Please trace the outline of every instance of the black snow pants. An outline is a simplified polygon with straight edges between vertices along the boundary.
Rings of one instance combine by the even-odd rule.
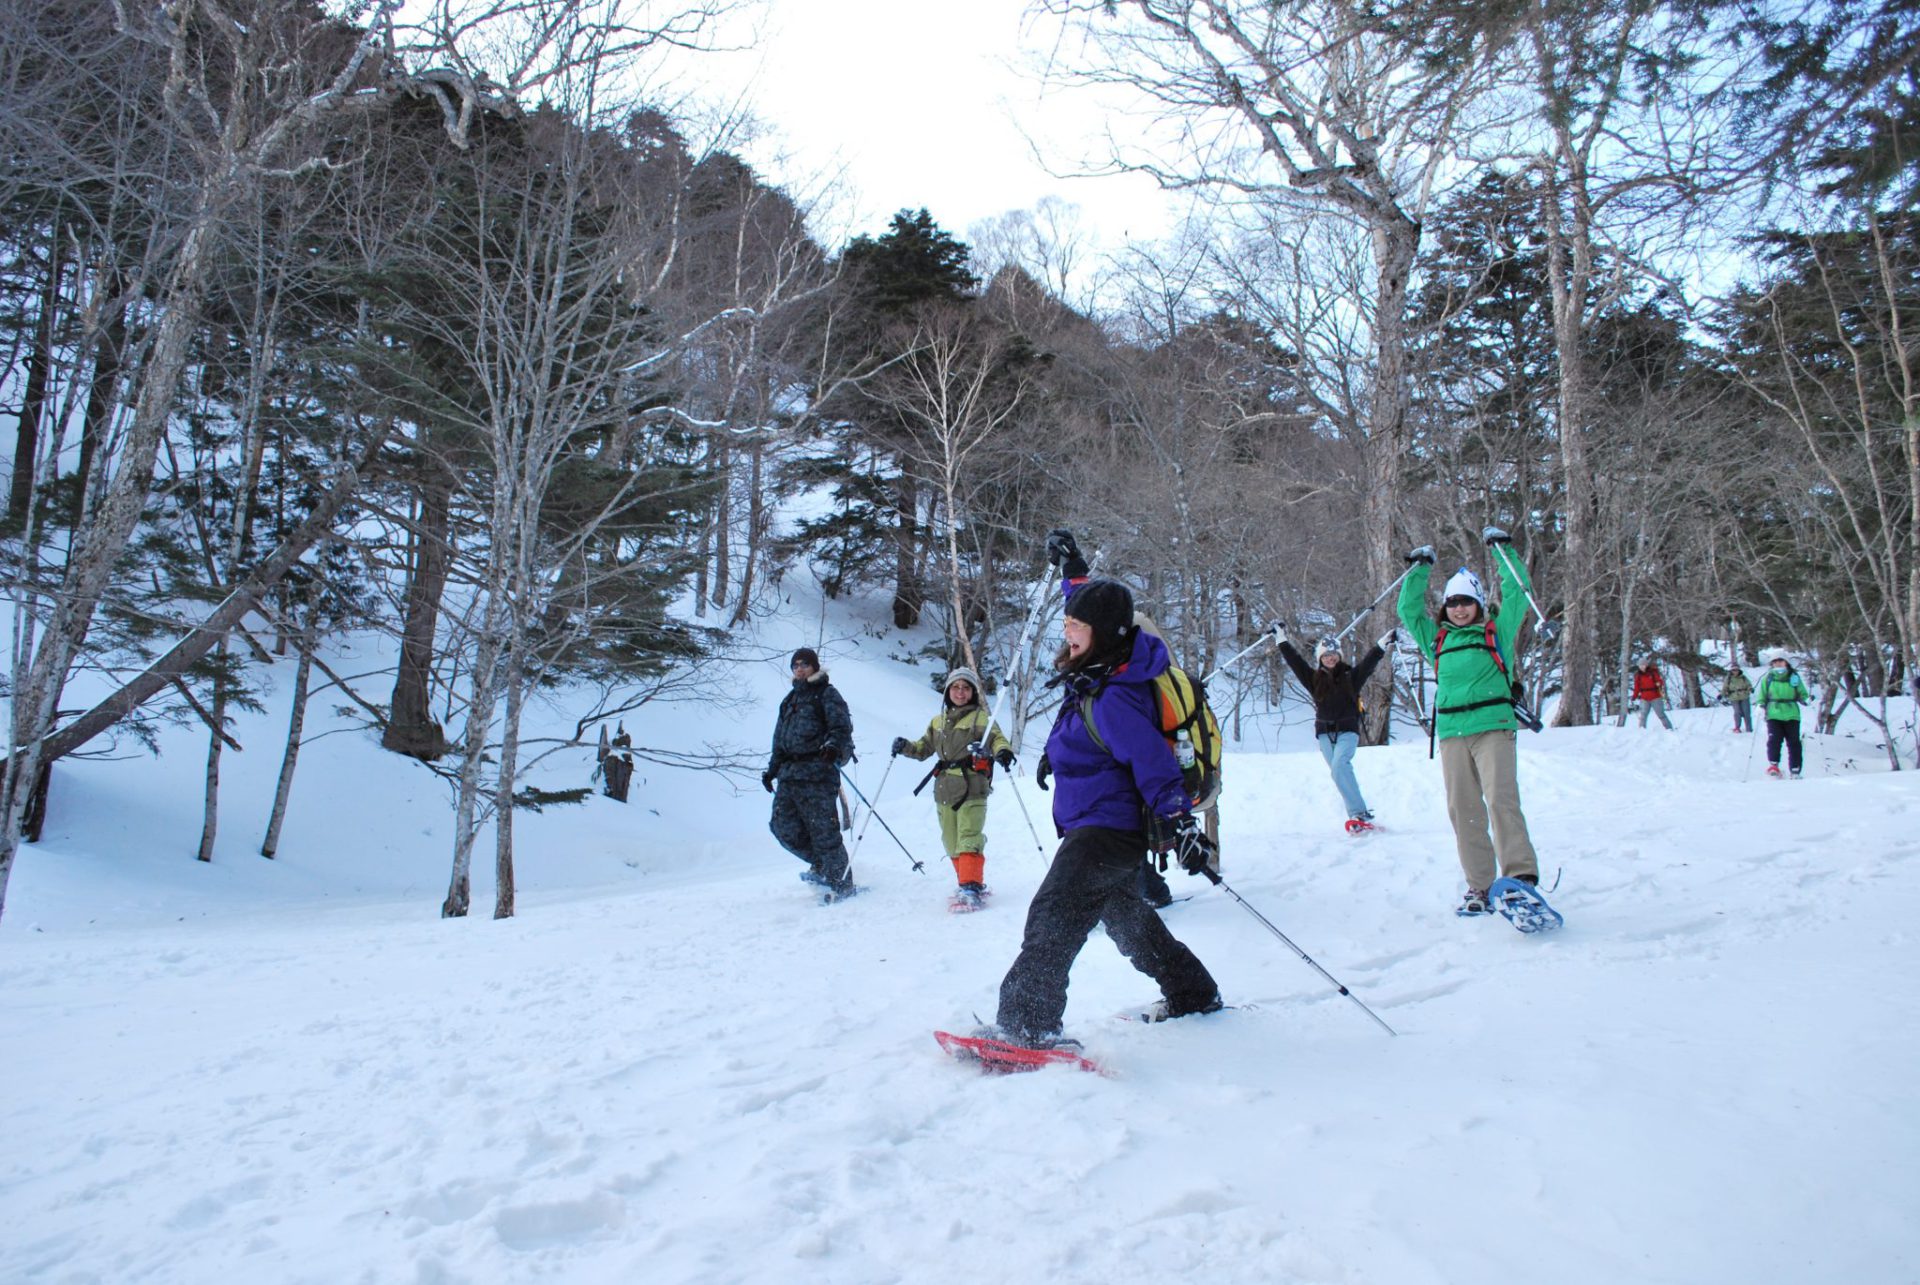
[[[1069,830],[1029,908],[1021,950],[1000,987],[997,1025],[1013,1039],[1036,1040],[1058,1035],[1064,1015],[1070,969],[1095,924],[1103,924],[1111,941],[1136,968],[1153,978],[1170,1004],[1178,1009],[1201,1009],[1217,995],[1217,984],[1192,951],[1173,937],[1154,909],[1141,901],[1139,883],[1147,844],[1143,833],[1091,827]]]
[[[1783,739],[1787,748],[1790,771],[1798,773],[1802,767],[1802,744],[1800,732],[1800,719],[1774,719],[1770,718],[1766,720],[1767,732],[1767,756],[1770,764],[1778,765]]]
[[[787,851],[811,866],[825,884],[838,888],[851,883],[848,855],[840,834],[837,785],[832,782],[792,782],[781,778],[774,799],[769,829]]]

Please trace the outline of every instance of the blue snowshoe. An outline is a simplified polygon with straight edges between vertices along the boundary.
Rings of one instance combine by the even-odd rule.
[[[1503,877],[1494,881],[1487,894],[1491,908],[1509,921],[1522,933],[1535,933],[1557,929],[1563,925],[1563,917],[1550,906],[1534,885],[1514,878]]]

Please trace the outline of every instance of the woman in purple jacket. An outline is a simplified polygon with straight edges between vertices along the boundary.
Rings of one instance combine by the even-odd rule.
[[[1060,1037],[1071,966],[1094,926],[1099,923],[1128,960],[1158,983],[1164,998],[1146,1015],[1151,1021],[1220,1009],[1217,984],[1195,955],[1170,933],[1154,909],[1139,899],[1136,877],[1149,846],[1149,826],[1191,874],[1205,867],[1212,846],[1191,811],[1179,767],[1154,715],[1150,684],[1171,663],[1164,643],[1134,625],[1132,594],[1116,580],[1084,580],[1088,570],[1068,534],[1049,538],[1066,579],[1065,645],[1055,663],[1065,696],[1048,740],[1038,779],[1054,778],[1053,818],[1064,839],[1029,909],[1020,953],[1001,983],[995,1037],[1037,1048],[1074,1044]],[[1082,699],[1091,699],[1090,713],[1105,748],[1090,735],[1081,714]]]

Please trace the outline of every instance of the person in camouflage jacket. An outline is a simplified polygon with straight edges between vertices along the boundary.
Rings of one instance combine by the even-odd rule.
[[[832,686],[813,648],[801,647],[791,657],[792,688],[779,709],[763,786],[775,795],[769,828],[783,847],[810,867],[801,878],[823,887],[827,901],[844,899],[855,892],[849,862],[841,834],[837,807],[840,769],[854,757],[852,718],[844,699]]]

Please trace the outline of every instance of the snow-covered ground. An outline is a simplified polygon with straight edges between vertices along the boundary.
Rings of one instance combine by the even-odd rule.
[[[178,734],[159,760],[60,765],[45,841],[22,855],[1,927],[0,1279],[69,1282],[1383,1282],[1911,1282],[1920,1279],[1920,1003],[1912,984],[1920,951],[1920,774],[1891,774],[1868,732],[1811,740],[1807,780],[1766,781],[1761,754],[1718,710],[1676,713],[1677,731],[1600,728],[1522,737],[1522,795],[1566,930],[1541,939],[1451,914],[1460,883],[1438,778],[1423,741],[1361,752],[1358,773],[1385,831],[1353,840],[1295,704],[1228,759],[1224,875],[1235,890],[1399,1032],[1390,1039],[1227,895],[1179,875],[1168,922],[1213,970],[1237,1011],[1153,1027],[1114,1019],[1154,992],[1097,933],[1074,971],[1068,1026],[1111,1071],[984,1078],[942,1057],[930,1033],[988,1017],[1045,859],[1003,788],[992,813],[988,913],[950,917],[932,812],[903,762],[880,797],[881,814],[929,865],[923,876],[875,825],[856,860],[864,896],[819,909],[769,835],[759,786],[642,766],[629,807],[603,800],[519,819],[519,917],[493,922],[484,843],[470,920],[438,920],[451,841],[444,786],[349,730],[307,747],[279,860],[257,858],[284,717],[284,691],[239,730],[216,862],[198,864],[200,738]],[[927,674],[895,661],[920,645],[835,607],[822,652],[853,708],[871,795],[893,734],[917,734],[938,703]],[[629,722],[639,740],[764,744],[786,672],[776,661],[741,670],[742,707],[665,709]],[[761,630],[767,649],[814,641],[799,607]],[[585,780],[585,755],[555,762],[550,783]],[[1018,783],[1041,828],[1048,796]]]

